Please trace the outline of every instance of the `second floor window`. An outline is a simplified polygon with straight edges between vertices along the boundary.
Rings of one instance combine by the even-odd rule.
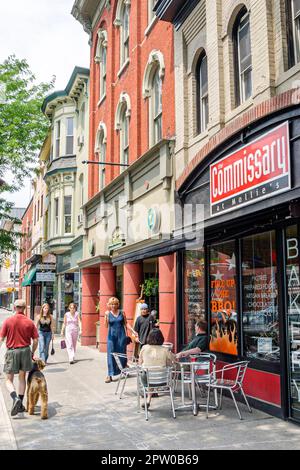
[[[102,99],[106,94],[106,88],[107,68],[107,49],[102,43],[101,52],[100,72],[100,99]]]
[[[237,106],[247,101],[252,95],[252,59],[251,48],[250,25],[250,17],[249,12],[245,9],[243,9],[236,21],[234,29],[235,60],[235,65],[236,95],[236,102]]]
[[[59,229],[59,200],[60,199],[56,198],[54,200],[54,234],[57,235],[58,235]]]
[[[287,4],[288,34],[289,46],[290,66],[294,66],[295,64],[300,62],[300,0],[287,0]]]
[[[125,164],[127,165],[129,161],[129,118],[126,114],[126,109],[124,106],[124,108],[121,119],[120,138],[120,162],[121,164]],[[125,167],[120,167],[121,172],[124,171]]]
[[[69,234],[72,233],[72,197],[70,196],[65,196],[64,199],[64,232],[65,234]]]
[[[73,155],[74,139],[74,121],[73,117],[69,117],[70,118],[67,118],[66,128],[67,126],[66,133],[66,155]]]
[[[200,57],[197,66],[196,70],[197,92],[197,128],[198,134],[202,133],[207,129],[209,117],[209,107],[208,84],[208,68],[207,57],[204,52]]]
[[[60,155],[60,145],[61,127],[61,123],[62,122],[58,121],[56,123],[56,146],[55,155],[57,159]]]
[[[162,138],[162,81],[159,75],[159,70],[158,67],[154,75],[153,82],[151,102],[150,106],[152,106],[153,126],[153,140],[152,144],[154,145],[159,142]]]

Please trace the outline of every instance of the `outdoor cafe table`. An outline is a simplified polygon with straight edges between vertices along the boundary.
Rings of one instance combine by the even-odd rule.
[[[203,404],[199,404],[197,400],[196,385],[196,375],[200,365],[205,363],[212,362],[207,360],[199,361],[199,356],[197,356],[194,361],[188,362],[181,361],[177,364],[180,368],[181,386],[181,404],[174,410],[178,411],[186,409],[192,409],[194,416],[197,416],[199,409],[207,406]],[[184,390],[185,383],[191,384],[191,403],[186,404],[185,399],[185,388]],[[215,405],[209,407],[215,409],[218,407],[216,393],[215,395]],[[206,380],[201,380],[201,384],[209,384],[209,378]],[[177,369],[176,374],[180,373]],[[185,377],[188,379],[185,382]],[[194,356],[190,356],[191,358]]]

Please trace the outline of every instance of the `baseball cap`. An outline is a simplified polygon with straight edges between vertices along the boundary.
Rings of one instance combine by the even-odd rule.
[[[14,307],[21,307],[25,308],[26,307],[26,303],[25,301],[21,299],[17,299],[14,303]]]
[[[140,310],[141,309],[148,309],[148,305],[145,303],[141,304]]]

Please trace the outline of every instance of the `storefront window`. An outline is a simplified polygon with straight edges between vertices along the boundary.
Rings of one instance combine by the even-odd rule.
[[[189,343],[195,334],[195,323],[199,320],[207,320],[205,309],[205,260],[204,249],[201,249],[193,251],[188,251],[185,253],[184,270],[184,342],[185,344]]]
[[[213,246],[210,250],[210,294],[211,328],[210,351],[234,355],[238,355],[237,326],[237,296],[236,287],[237,283],[236,272],[236,265],[235,242],[231,241]]]
[[[250,358],[279,362],[280,356],[278,309],[277,267],[276,242],[275,230],[273,231],[248,237],[242,240],[242,270],[243,312],[244,354]]]
[[[289,227],[286,231],[286,246],[287,260],[286,264],[287,286],[287,292],[288,308],[287,312],[288,326],[288,346],[290,358],[290,382],[292,411],[300,411],[300,288],[299,265],[300,261],[299,250],[299,237],[298,228],[296,225]]]

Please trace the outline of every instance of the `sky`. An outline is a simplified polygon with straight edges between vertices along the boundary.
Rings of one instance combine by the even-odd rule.
[[[8,1],[0,0],[0,63],[13,53],[20,59],[26,59],[32,71],[36,76],[38,81],[50,81],[54,74],[56,78],[55,90],[60,90],[65,88],[75,66],[89,67],[89,55],[88,34],[84,32],[83,27],[70,13],[75,0],[12,0]],[[23,186],[22,191],[6,195],[7,199],[15,203],[16,207],[26,207],[32,194],[30,181],[28,179]],[[13,177],[8,177],[9,183]]]

